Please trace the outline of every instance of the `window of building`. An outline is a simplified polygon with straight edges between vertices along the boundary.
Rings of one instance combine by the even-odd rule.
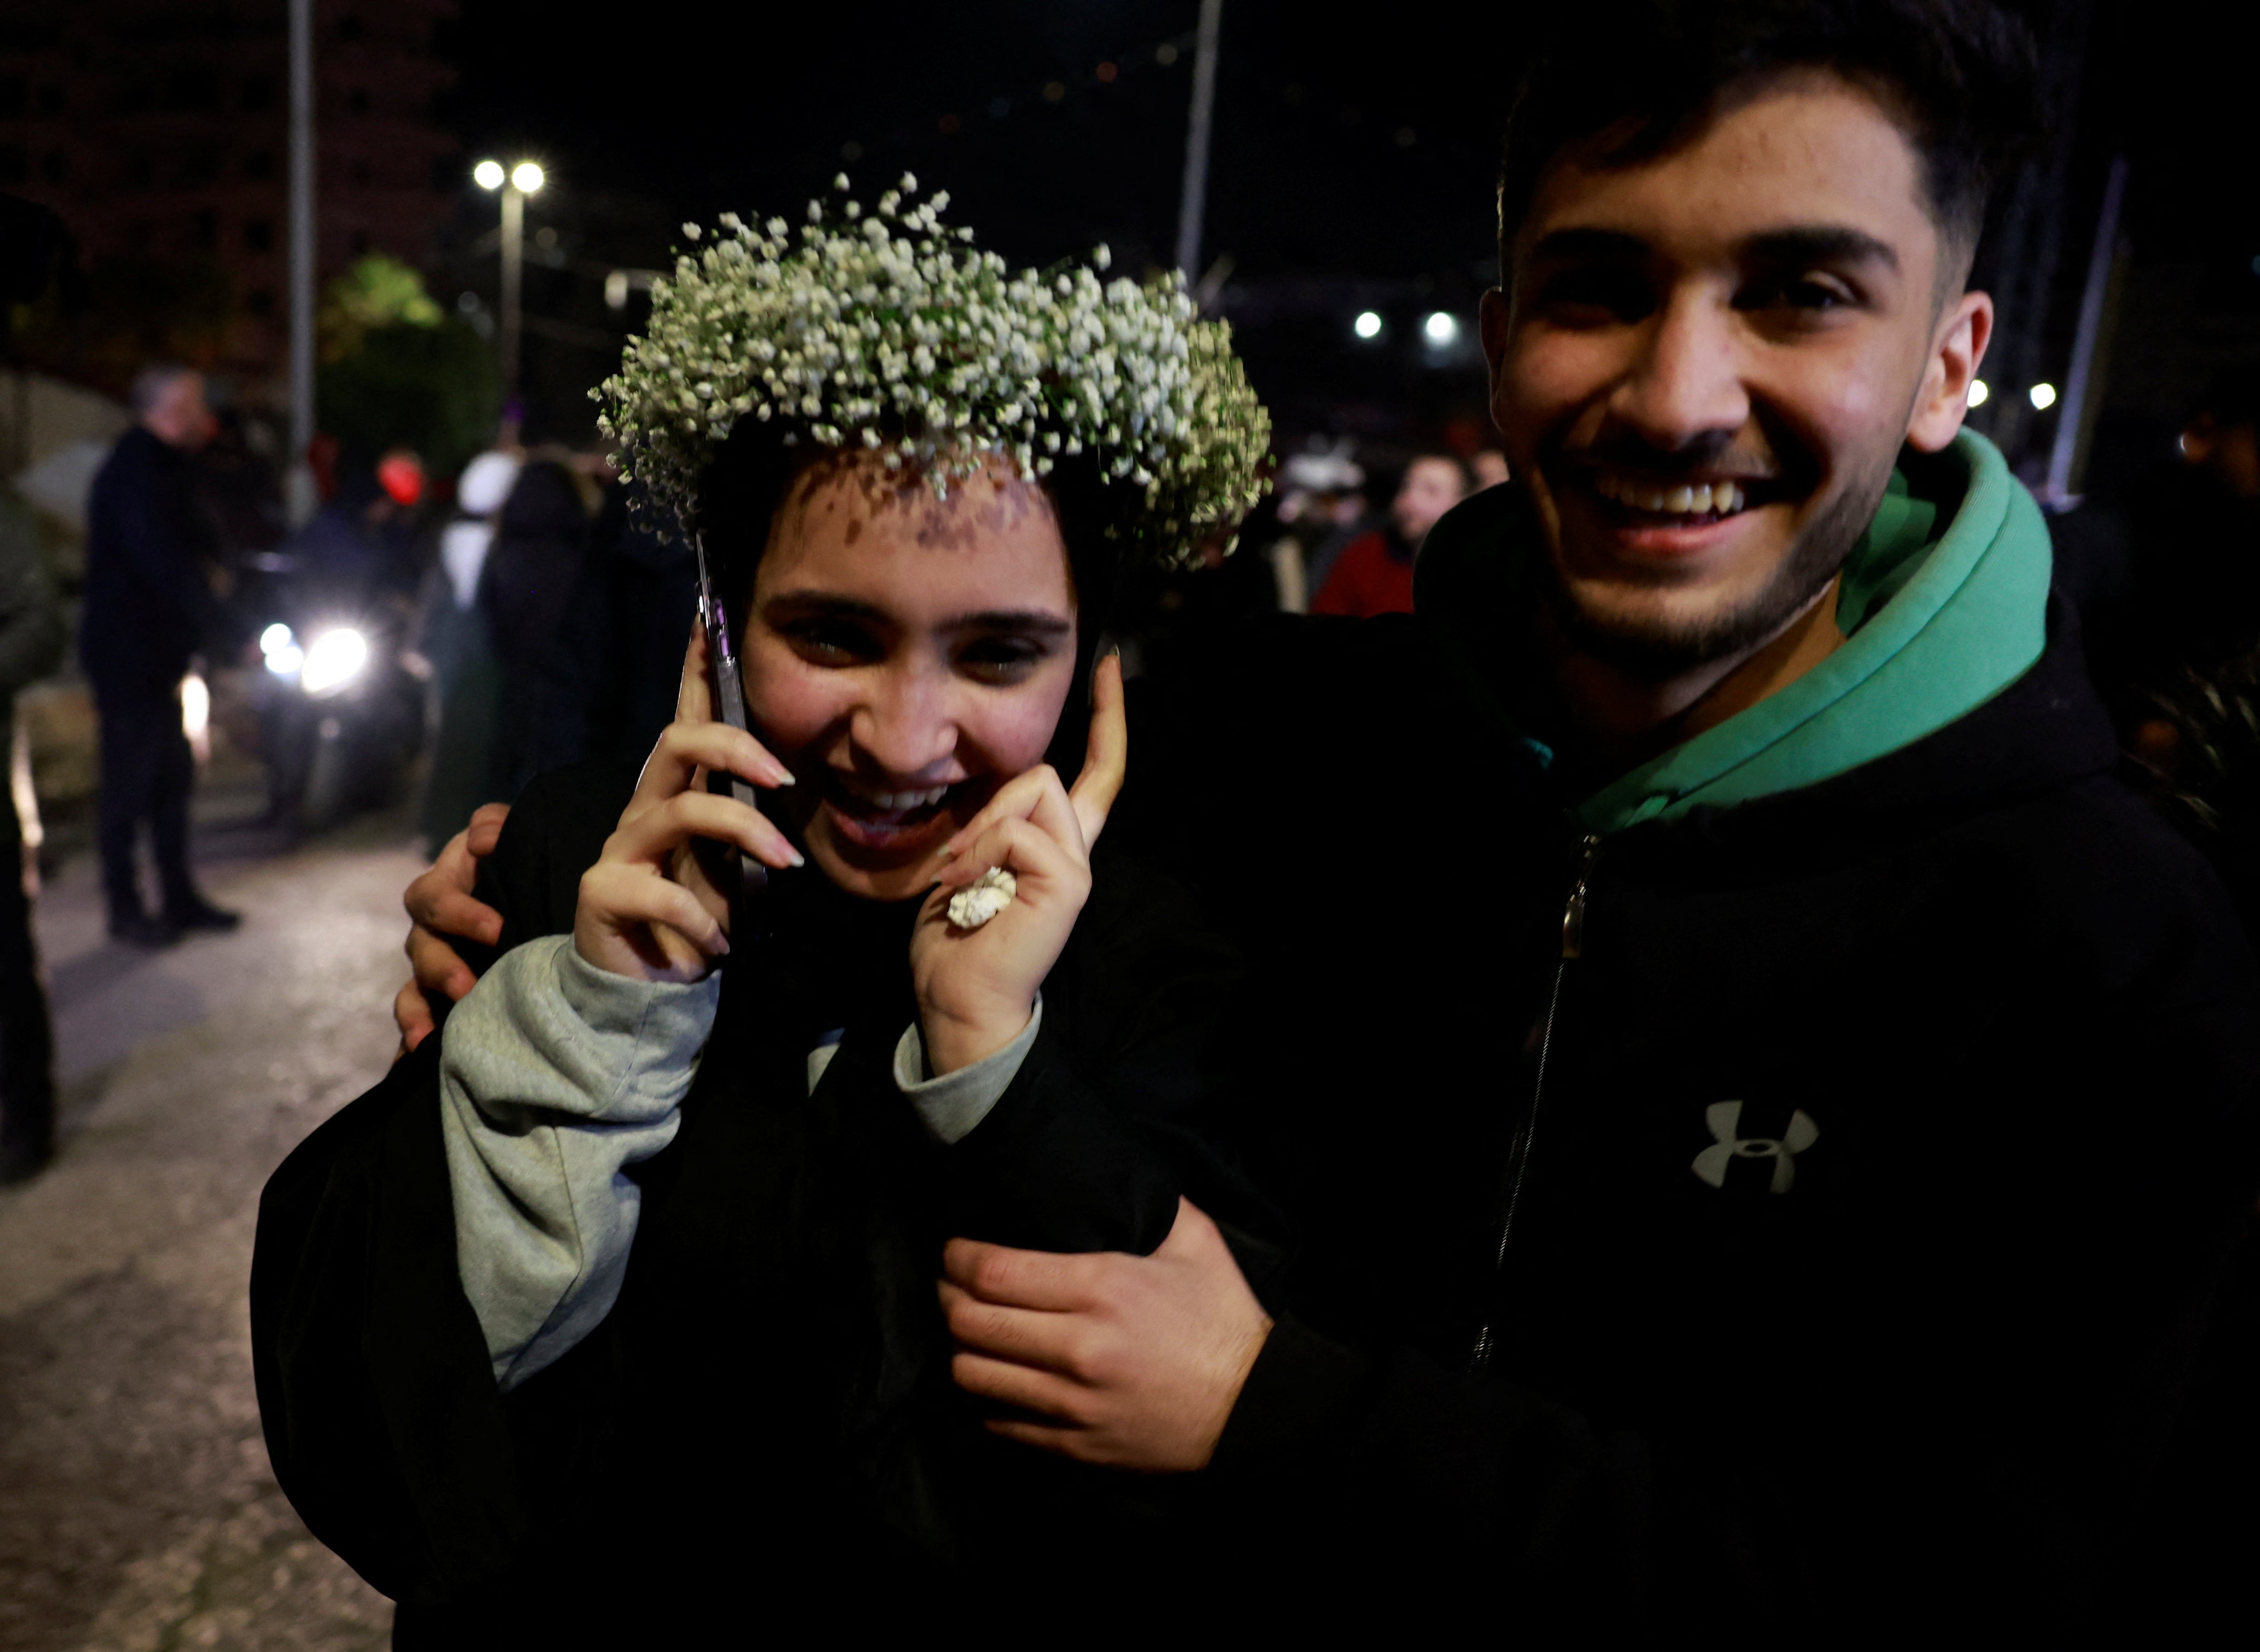
[[[370,108],[370,97],[366,88],[356,86],[349,89],[347,101],[349,112],[356,114],[367,114]]]
[[[266,76],[259,75],[247,78],[241,84],[240,94],[240,107],[247,111],[262,111],[273,106],[275,96],[274,81]]]
[[[262,218],[254,218],[246,221],[243,226],[243,240],[246,249],[256,253],[265,253],[272,248],[274,239],[274,228],[271,221]]]
[[[368,187],[372,180],[372,170],[368,161],[358,160],[352,162],[348,168],[348,178],[355,187]]]
[[[29,155],[19,146],[0,145],[0,183],[19,184],[26,181],[29,175]]]
[[[196,112],[215,109],[220,101],[220,80],[216,71],[204,66],[175,70],[168,77],[164,90],[164,106],[172,111]]]
[[[39,96],[39,106],[41,114],[54,115],[64,113],[68,104],[66,89],[62,83],[52,82],[41,86]]]
[[[147,189],[154,182],[154,164],[151,157],[145,152],[130,155],[125,162],[125,173],[127,182],[131,187]]]
[[[50,184],[61,184],[66,181],[68,172],[68,158],[61,151],[50,151],[43,159],[41,169],[44,180]]]
[[[351,41],[362,39],[365,32],[363,22],[358,14],[347,14],[340,20],[337,31],[339,39]]]
[[[265,318],[272,315],[275,307],[274,293],[265,289],[254,289],[248,293],[246,299],[246,307],[248,313],[256,318]]]
[[[29,102],[27,83],[19,76],[0,76],[0,118],[18,118],[26,112]]]
[[[147,79],[136,78],[126,81],[120,89],[119,104],[121,112],[131,114],[145,112],[153,107],[155,102],[155,88],[154,82]]]
[[[197,251],[209,251],[216,249],[218,239],[218,222],[217,211],[204,208],[192,214],[190,220],[190,245]]]
[[[356,231],[351,235],[349,242],[351,254],[357,258],[364,255],[371,250],[371,240],[367,231]]]
[[[262,181],[271,178],[275,173],[275,161],[272,150],[260,149],[252,152],[245,157],[242,165],[243,175],[247,180]]]

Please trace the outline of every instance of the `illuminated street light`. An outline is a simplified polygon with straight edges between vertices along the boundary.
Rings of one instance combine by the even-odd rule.
[[[1429,314],[1423,324],[1424,333],[1430,343],[1439,347],[1449,345],[1458,337],[1459,324],[1456,318],[1447,312],[1436,311]]]
[[[2029,392],[2029,398],[2034,408],[2037,411],[2045,411],[2055,404],[2057,398],[2056,390],[2052,384],[2043,382],[2034,385]]]
[[[1966,400],[1967,406],[1973,408],[1983,405],[1990,395],[1989,388],[1982,379],[1973,379],[1969,386]]]
[[[499,240],[501,263],[501,311],[498,348],[505,398],[515,398],[519,378],[524,206],[526,197],[542,189],[547,178],[543,168],[532,160],[522,160],[506,170],[501,162],[490,157],[475,164],[472,178],[481,189],[501,193],[501,224]]]
[[[1377,337],[1383,329],[1383,318],[1376,312],[1369,311],[1358,314],[1354,322],[1352,330],[1359,339],[1369,340]]]

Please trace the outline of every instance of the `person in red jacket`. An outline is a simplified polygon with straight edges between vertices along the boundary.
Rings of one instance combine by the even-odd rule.
[[[1362,618],[1383,613],[1412,611],[1412,565],[1420,544],[1435,521],[1470,491],[1470,476],[1461,461],[1448,454],[1431,454],[1417,456],[1408,467],[1391,507],[1389,525],[1362,536],[1341,549],[1312,605],[1312,612]]]

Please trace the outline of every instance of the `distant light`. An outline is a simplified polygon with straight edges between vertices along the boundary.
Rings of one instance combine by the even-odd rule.
[[[1173,65],[1178,58],[1178,49],[1174,44],[1164,43],[1156,47],[1155,55],[1156,62],[1164,67]]]
[[[180,685],[184,734],[193,745],[207,739],[210,723],[211,698],[208,684],[201,675],[192,672],[184,676]]]
[[[1377,337],[1383,330],[1384,323],[1380,315],[1371,311],[1361,312],[1355,318],[1352,326],[1357,338],[1369,340]]]
[[[624,309],[628,302],[630,284],[626,270],[614,269],[606,275],[604,289],[604,297],[607,307],[615,311]]]
[[[521,191],[527,194],[537,192],[543,187],[546,178],[542,168],[531,161],[519,162],[512,169],[510,175],[511,183]]]
[[[1457,338],[1460,329],[1457,319],[1447,312],[1436,311],[1429,313],[1423,324],[1423,331],[1427,338],[1432,344],[1439,346],[1448,345]]]
[[[280,622],[268,625],[261,633],[258,641],[261,654],[269,656],[295,645],[295,638],[290,626]]]
[[[500,163],[490,159],[479,161],[474,168],[472,175],[475,182],[482,189],[491,190],[500,188],[505,180],[505,170]]]
[[[338,627],[316,638],[304,655],[300,686],[309,694],[319,695],[345,685],[361,670],[369,654],[367,641],[361,633],[349,627]]]
[[[2057,392],[2052,384],[2043,382],[2034,385],[2029,391],[2029,398],[2034,409],[2044,411],[2053,405],[2057,398]]]
[[[1065,98],[1067,89],[1063,82],[1055,80],[1046,83],[1042,89],[1042,96],[1047,102],[1057,104]]]
[[[1983,379],[1973,379],[1969,385],[1966,400],[1968,406],[1973,408],[1985,404],[1990,394],[1990,389]]]
[[[304,657],[303,651],[293,643],[265,653],[265,668],[277,676],[288,678],[297,674],[303,665]]]
[[[1103,61],[1098,64],[1095,72],[1097,79],[1103,83],[1111,83],[1118,78],[1119,67],[1113,61]]]

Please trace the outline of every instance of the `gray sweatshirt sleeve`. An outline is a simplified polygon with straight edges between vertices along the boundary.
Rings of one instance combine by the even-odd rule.
[[[580,958],[568,935],[531,940],[504,955],[451,1014],[441,1035],[442,1125],[454,1202],[461,1282],[483,1327],[497,1384],[506,1391],[561,1358],[606,1317],[618,1297],[637,1225],[640,1191],[625,1169],[659,1153],[672,1140],[719,1000],[719,975],[690,984],[645,983],[601,971]]]
[[[1029,1022],[1010,1043],[974,1064],[938,1077],[929,1076],[920,1027],[913,1021],[898,1041],[892,1062],[896,1084],[932,1135],[945,1144],[954,1145],[973,1131],[1003,1097],[1033,1045],[1042,1020],[1042,999],[1039,992]]]

